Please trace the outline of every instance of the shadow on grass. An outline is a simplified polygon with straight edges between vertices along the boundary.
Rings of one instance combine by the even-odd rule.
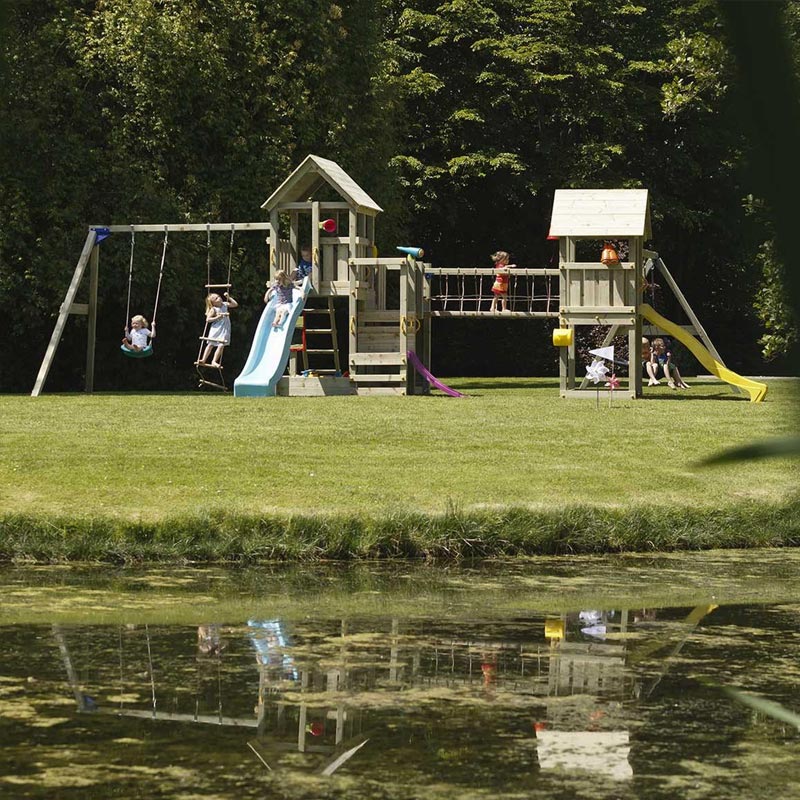
[[[454,388],[465,391],[473,389],[478,390],[511,389],[559,389],[559,382],[557,378],[550,379],[498,378],[496,379],[452,379]]]
[[[667,394],[644,394],[642,398],[646,400],[671,401],[720,401],[749,402],[749,398],[745,396],[738,396],[731,394],[690,394],[686,392],[680,393],[676,392]]]

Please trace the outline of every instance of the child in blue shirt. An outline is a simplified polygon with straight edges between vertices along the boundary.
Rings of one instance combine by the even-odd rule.
[[[307,245],[302,245],[300,251],[301,257],[294,272],[292,274],[292,280],[299,286],[305,277],[311,276],[313,269],[313,264],[311,258],[311,248]]]

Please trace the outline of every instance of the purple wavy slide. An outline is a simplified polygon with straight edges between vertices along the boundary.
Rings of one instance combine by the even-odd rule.
[[[449,387],[433,376],[420,360],[414,351],[408,350],[407,356],[411,364],[422,377],[432,386],[450,396],[455,397],[465,397],[467,396]]]

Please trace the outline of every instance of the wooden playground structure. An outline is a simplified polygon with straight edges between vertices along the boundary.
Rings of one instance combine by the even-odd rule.
[[[559,240],[559,268],[508,267],[501,270],[508,278],[508,310],[491,311],[491,286],[499,270],[493,267],[433,267],[417,247],[399,247],[399,254],[380,258],[375,247],[376,218],[382,209],[337,163],[310,154],[262,204],[270,222],[184,225],[124,225],[90,228],[32,393],[40,394],[69,314],[89,315],[85,390],[92,392],[98,279],[98,232],[160,232],[261,230],[268,232],[270,282],[279,268],[290,273],[297,267],[303,247],[311,250],[313,290],[297,322],[300,338],[290,349],[287,373],[276,383],[278,395],[427,394],[431,383],[431,323],[434,318],[469,317],[512,319],[546,318],[556,320],[552,343],[559,347],[560,395],[565,398],[596,397],[579,371],[575,333],[584,326],[608,326],[604,347],[625,335],[632,364],[619,395],[629,398],[642,397],[641,336],[667,334],[680,339],[701,362],[738,392],[747,391],[754,402],[764,398],[766,386],[736,375],[728,370],[658,253],[644,249],[651,235],[648,189],[564,189],[555,191],[549,238]],[[676,327],[643,302],[643,273],[656,268],[679,302],[692,325]],[[603,241],[622,242],[628,253],[623,260],[599,260]],[[347,310],[347,358],[345,363],[337,334],[337,319]],[[76,303],[77,291],[89,267],[89,303]]]

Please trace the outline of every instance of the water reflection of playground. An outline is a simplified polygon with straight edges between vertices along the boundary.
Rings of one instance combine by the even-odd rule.
[[[286,624],[278,620],[249,620],[246,626],[202,625],[196,631],[196,647],[189,645],[186,629],[142,626],[94,630],[94,641],[112,635],[117,641],[100,648],[107,655],[116,649],[118,659],[105,658],[79,667],[81,635],[53,627],[68,679],[79,711],[155,720],[243,728],[243,742],[265,770],[302,769],[330,775],[347,763],[356,772],[362,759],[369,770],[417,755],[436,760],[438,774],[455,781],[473,779],[463,771],[465,764],[489,776],[499,759],[509,781],[509,768],[529,775],[533,768],[577,771],[619,780],[631,778],[629,730],[639,724],[637,700],[650,695],[696,625],[715,606],[699,606],[681,621],[657,622],[655,610],[590,611],[482,625],[475,623],[468,637],[429,621],[405,623],[399,619]],[[506,754],[513,740],[515,755],[511,762]]]

